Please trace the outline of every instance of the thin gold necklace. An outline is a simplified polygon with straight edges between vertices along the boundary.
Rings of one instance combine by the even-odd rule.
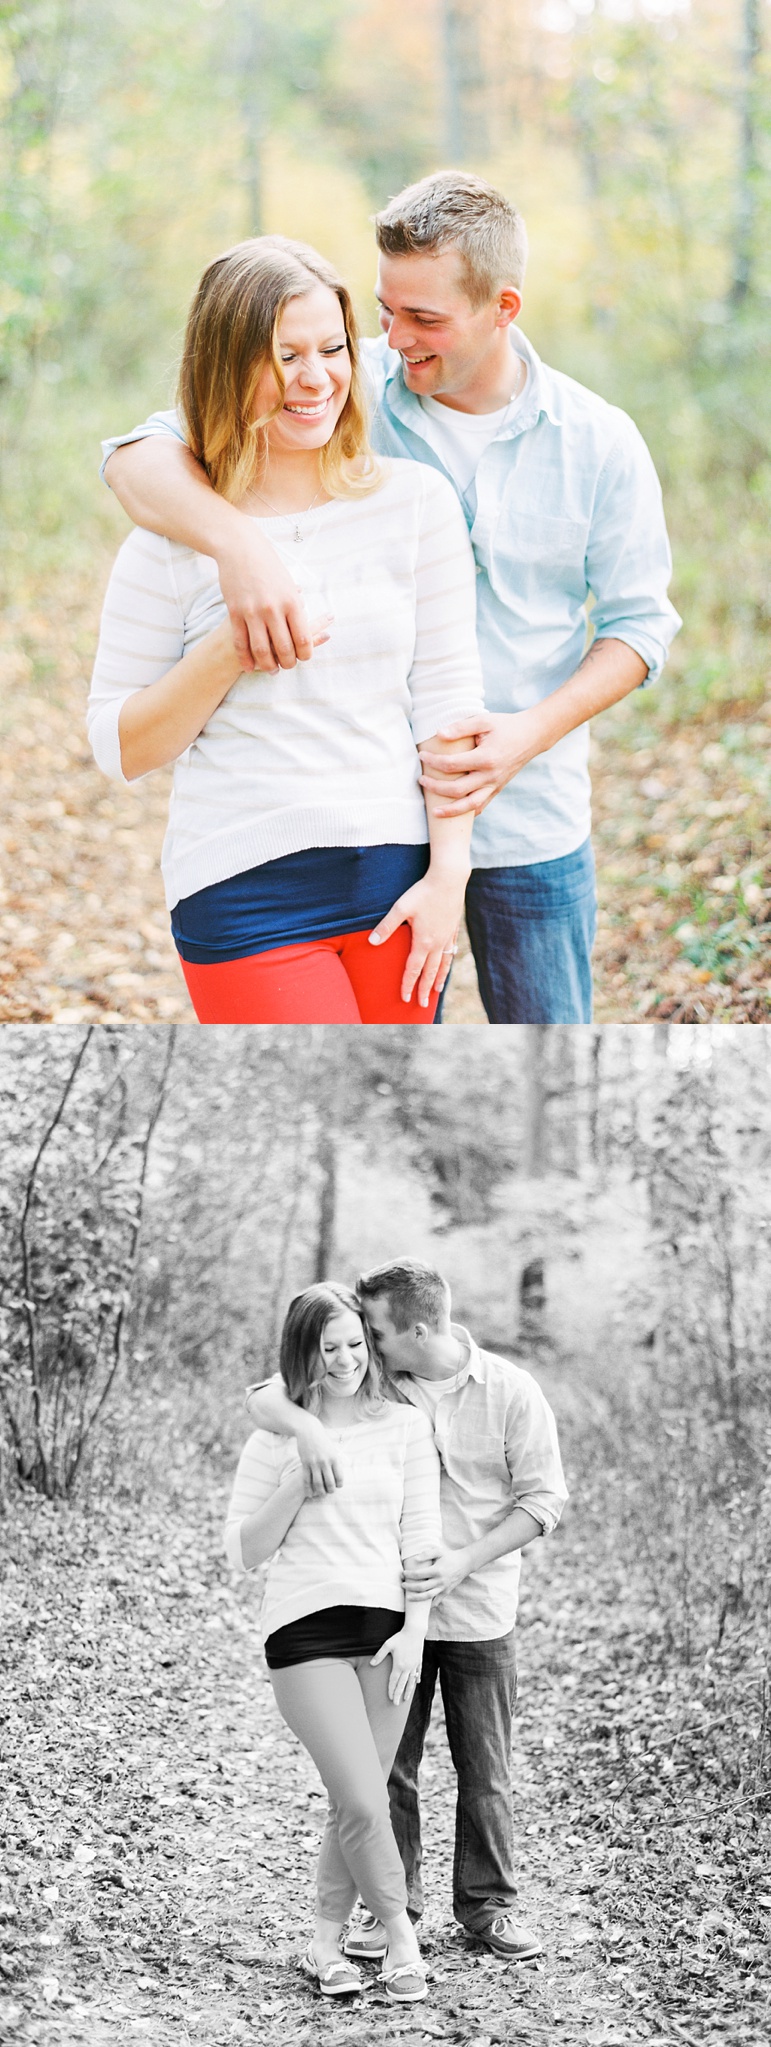
[[[255,491],[255,495],[259,501],[264,503],[270,512],[280,518],[294,519],[295,523],[293,538],[294,542],[301,542],[304,537],[299,524],[300,518],[307,516],[314,508],[323,492],[323,484],[317,492],[309,505],[298,512],[290,512],[282,513],[262,493]]]

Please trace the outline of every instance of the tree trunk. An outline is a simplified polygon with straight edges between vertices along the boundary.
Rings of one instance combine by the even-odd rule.
[[[246,200],[246,233],[248,237],[259,236],[263,231],[263,198],[262,153],[265,130],[265,123],[260,81],[265,69],[261,10],[257,0],[249,0],[249,4],[242,8],[236,43],[236,60],[242,131],[242,175]]]
[[[602,1152],[601,1129],[601,1065],[603,1036],[600,1028],[593,1031],[590,1046],[590,1055],[587,1108],[587,1122],[589,1153],[591,1163],[594,1167],[600,1163]]]
[[[444,145],[448,161],[454,165],[460,165],[484,149],[486,139],[483,103],[484,81],[476,0],[441,0],[441,52],[442,56]]]
[[[332,1275],[334,1255],[337,1194],[337,1156],[334,1138],[328,1128],[321,1127],[317,1147],[317,1159],[321,1174],[314,1280],[318,1282],[328,1279]]]
[[[548,1090],[546,1066],[549,1026],[524,1025],[519,1027],[523,1034],[525,1051],[525,1125],[523,1137],[522,1171],[525,1178],[542,1178],[548,1170],[547,1117]]]
[[[759,169],[758,153],[757,78],[761,49],[760,0],[743,0],[743,38],[741,62],[740,123],[738,168],[737,220],[734,271],[730,302],[737,308],[743,303],[751,290],[753,279],[756,202],[756,186]]]

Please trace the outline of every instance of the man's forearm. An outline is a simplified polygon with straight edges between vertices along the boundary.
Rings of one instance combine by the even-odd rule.
[[[641,656],[622,640],[602,638],[594,641],[574,674],[555,691],[532,708],[531,716],[534,736],[537,740],[530,757],[547,751],[562,738],[639,687],[647,676],[648,668]]]
[[[249,1388],[246,1399],[247,1410],[253,1422],[271,1432],[296,1439],[308,1497],[319,1497],[325,1492],[330,1493],[343,1483],[342,1464],[321,1420],[290,1400],[280,1378],[276,1375],[263,1386]]]
[[[437,816],[457,817],[470,810],[479,815],[494,796],[537,756],[547,753],[558,741],[643,683],[648,670],[641,656],[620,639],[597,638],[572,676],[550,695],[521,711],[487,713],[472,731],[466,726],[467,737],[476,737],[475,750],[462,749],[451,760],[426,747],[422,783],[425,793],[432,792],[438,799]],[[440,737],[457,739],[463,730],[460,724],[444,731]]]
[[[297,585],[257,521],[212,489],[204,470],[189,450],[171,434],[156,434],[116,449],[105,467],[111,487],[134,522],[215,560],[222,592],[230,616],[234,645],[243,671],[289,668],[312,657],[314,638]],[[319,629],[317,639],[327,637]]]
[[[217,559],[220,548],[225,547],[243,515],[224,498],[215,493],[204,470],[188,448],[169,434],[146,437],[116,449],[107,461],[105,472],[109,485],[134,523]]]
[[[521,1549],[542,1533],[541,1523],[525,1509],[517,1507],[511,1510],[502,1521],[476,1541],[460,1547],[444,1547],[440,1553],[408,1560],[405,1564],[405,1585],[409,1594],[416,1597],[441,1598],[469,1577],[501,1557]]]
[[[307,1412],[291,1401],[280,1378],[274,1377],[259,1386],[253,1386],[248,1389],[246,1400],[247,1410],[253,1422],[272,1433],[287,1437],[295,1436]]]
[[[543,1533],[542,1524],[526,1510],[518,1507],[511,1511],[502,1522],[476,1541],[468,1545],[469,1569],[468,1576],[499,1558],[521,1549]]]

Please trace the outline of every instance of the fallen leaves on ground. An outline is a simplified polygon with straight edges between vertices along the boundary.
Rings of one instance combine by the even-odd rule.
[[[592,731],[595,830],[600,906],[595,962],[598,1021],[763,1022],[771,1018],[771,705],[754,702],[706,706],[701,716],[676,726],[677,691],[673,692],[668,719],[662,720],[646,693],[595,721]]]
[[[520,1635],[522,1699],[515,1751],[515,1803],[523,1917],[544,1939],[544,1959],[514,1968],[467,1941],[452,1920],[450,1889],[455,1790],[440,1716],[433,1727],[422,1776],[428,1906],[421,1939],[432,1971],[428,2004],[400,2011],[387,2003],[372,1966],[362,2000],[330,2009],[302,1969],[325,1801],[312,1764],[279,1719],[258,1644],[256,1586],[231,1580],[220,1554],[220,1526],[228,1479],[187,1464],[184,1493],[132,1502],[125,1494],[64,1506],[25,1496],[6,1522],[4,1772],[9,1785],[0,2038],[29,2047],[103,2047],[147,2036],[155,2046],[234,2047],[257,2037],[263,2047],[442,2039],[461,2047],[633,2047],[644,2040],[658,2047],[756,2047],[769,2027],[767,1832],[750,1778],[737,1773],[735,1704],[752,1680],[727,1647],[701,1672],[678,1670],[661,1654],[616,1560],[597,1553],[593,1529],[574,1512],[560,1533],[526,1560]]]
[[[107,579],[105,558],[91,580],[55,579],[45,592],[32,589],[3,623],[0,648],[6,695],[1,721],[6,753],[2,771],[4,876],[0,907],[0,1021],[194,1022],[170,934],[158,867],[171,777],[157,773],[129,789],[104,780],[94,765],[85,737],[84,708],[98,627],[98,582]],[[593,779],[600,918],[595,960],[597,1021],[760,1022],[771,1018],[771,709],[756,704],[715,704],[678,725],[676,688],[663,706],[653,688],[594,721]],[[449,1024],[485,1024],[465,933],[445,1004]]]

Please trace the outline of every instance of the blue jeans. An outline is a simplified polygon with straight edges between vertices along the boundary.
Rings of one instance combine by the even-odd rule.
[[[453,1878],[453,1907],[456,1920],[471,1933],[488,1928],[493,1918],[512,1909],[516,1895],[510,1754],[517,1683],[514,1632],[491,1641],[427,1641],[424,1647],[422,1673],[388,1783],[392,1826],[406,1872],[409,1915],[416,1921],[423,1911],[422,1866],[418,1774],[438,1676],[450,1750],[457,1777],[456,1827]]]
[[[492,1024],[574,1024],[592,1022],[591,952],[596,928],[596,902],[591,841],[587,839],[573,854],[532,865],[473,869],[466,895],[466,921],[484,1009]]]

